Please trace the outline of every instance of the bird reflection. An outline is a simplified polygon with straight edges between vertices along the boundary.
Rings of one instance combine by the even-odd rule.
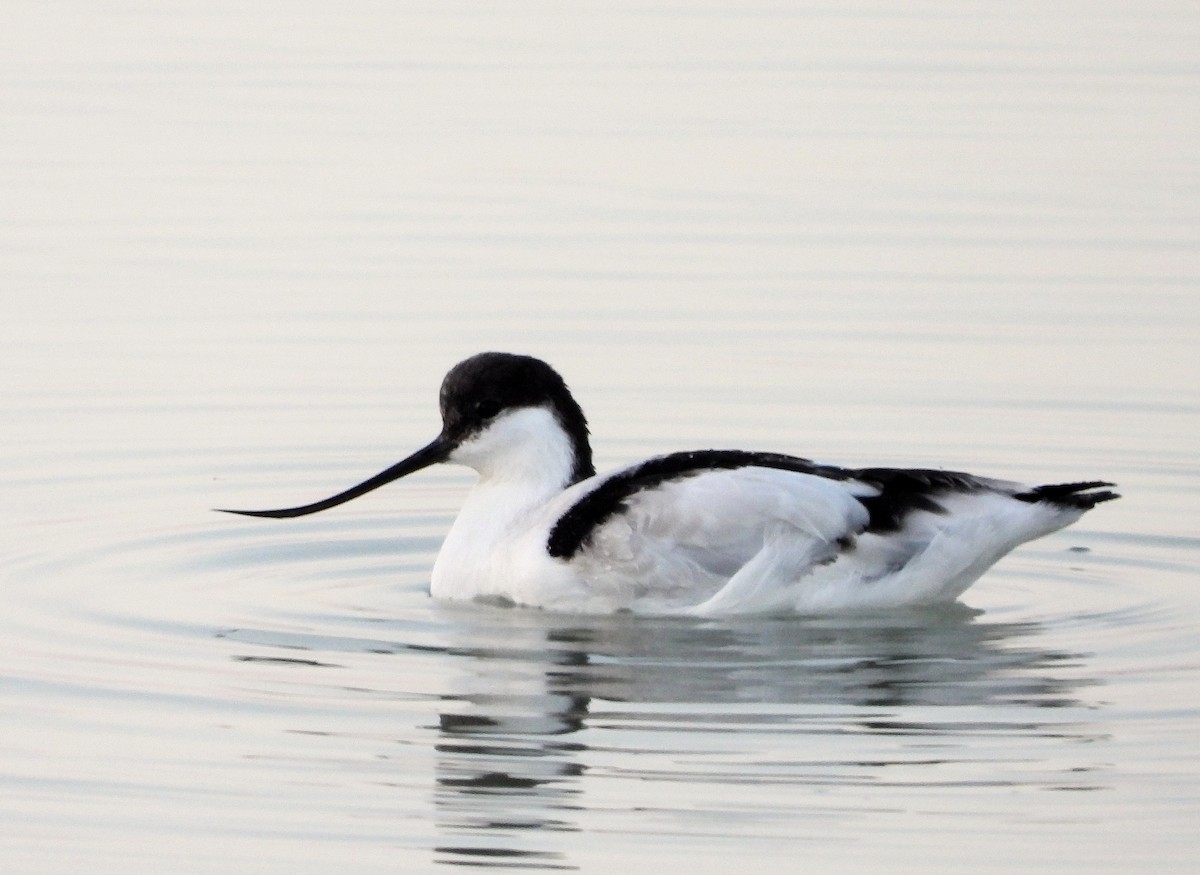
[[[437,849],[439,862],[457,865],[571,869],[565,842],[555,835],[579,831],[573,813],[581,808],[596,712],[604,713],[602,728],[634,733],[673,724],[680,733],[701,725],[718,708],[724,731],[738,732],[731,711],[755,729],[776,723],[781,731],[814,731],[798,724],[814,718],[781,706],[825,706],[836,711],[836,726],[871,733],[960,733],[968,730],[959,713],[942,723],[930,719],[930,706],[997,706],[989,731],[1058,734],[1061,723],[1014,722],[1031,711],[1001,707],[1019,705],[1053,708],[1080,705],[1075,693],[1084,682],[1063,669],[1077,665],[1083,656],[1036,646],[1037,624],[980,622],[972,610],[958,608],[933,614],[833,620],[764,619],[714,622],[626,617],[566,618],[534,612],[456,609],[451,626],[460,642],[446,651],[461,658],[453,689],[445,691],[438,727],[436,793],[439,830],[446,841]],[[819,731],[833,731],[826,719]],[[862,713],[847,719],[846,709]],[[905,720],[908,711],[921,719]]]
[[[441,844],[436,850],[439,862],[459,865],[510,866],[519,863],[522,868],[573,869],[560,854],[528,846],[525,835],[537,836],[540,843],[548,832],[577,832],[569,813],[578,806],[579,780],[585,768],[577,759],[584,746],[564,738],[582,730],[591,700],[575,681],[562,679],[589,661],[586,651],[549,647],[537,656],[531,650],[490,648],[454,650],[469,659],[466,674],[469,689],[447,697],[438,726],[436,796],[439,824],[444,832],[475,839],[467,844]],[[554,642],[555,630],[547,630],[546,639]]]

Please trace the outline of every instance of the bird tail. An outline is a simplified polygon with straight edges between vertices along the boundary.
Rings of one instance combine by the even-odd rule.
[[[1089,510],[1099,503],[1120,498],[1119,494],[1106,488],[1116,485],[1102,480],[1071,483],[1042,485],[1014,495],[1016,499],[1029,503],[1046,502],[1066,508],[1082,510]]]

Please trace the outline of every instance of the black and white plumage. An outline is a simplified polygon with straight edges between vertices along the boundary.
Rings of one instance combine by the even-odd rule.
[[[488,351],[464,360],[448,372],[439,394],[443,428],[435,441],[373,478],[321,502],[283,510],[231,512],[266,517],[293,517],[327,509],[436,462],[454,462],[474,468],[480,476],[442,546],[432,572],[432,596],[450,599],[487,598],[569,612],[631,611],[704,615],[763,612],[830,613],[936,605],[954,601],[995,562],[1019,544],[1069,525],[1097,504],[1118,497],[1103,481],[1031,486],[941,470],[837,467],[783,454],[709,449],[658,456],[600,476],[595,475],[585,416],[556,371],[536,358]]]

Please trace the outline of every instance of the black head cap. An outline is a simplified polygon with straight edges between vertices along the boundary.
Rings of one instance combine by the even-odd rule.
[[[577,482],[595,474],[590,446],[586,418],[560,375],[545,362],[533,357],[499,352],[483,352],[464,360],[453,367],[443,380],[439,399],[443,424],[442,437],[457,443],[483,428],[502,411],[526,407],[544,407],[551,410],[574,444],[576,465],[571,482]]]

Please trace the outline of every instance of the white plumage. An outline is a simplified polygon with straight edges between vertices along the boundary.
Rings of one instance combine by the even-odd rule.
[[[594,475],[584,416],[557,373],[536,358],[484,352],[459,364],[446,376],[441,393],[443,432],[433,443],[375,477],[320,503],[277,511],[234,511],[262,516],[294,516],[326,509],[435,462],[456,462],[480,473],[442,547],[432,572],[431,595],[447,599],[488,599],[569,612],[633,612],[708,615],[773,612],[826,613],[882,610],[952,603],[997,560],[1019,544],[1071,524],[1095,504],[1117,497],[1101,481],[1033,487],[952,472],[896,469],[844,469],[777,454],[709,450],[656,457],[601,476]]]

